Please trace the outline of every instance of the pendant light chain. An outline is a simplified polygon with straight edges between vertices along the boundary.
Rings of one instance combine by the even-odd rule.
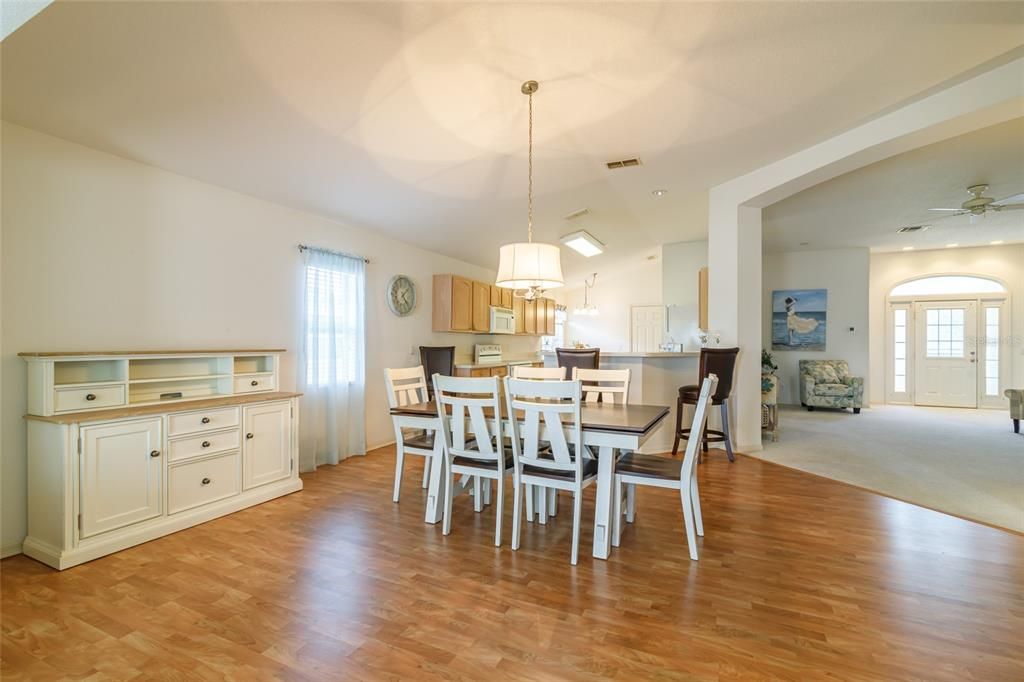
[[[532,194],[533,180],[533,160],[532,156],[533,142],[533,92],[531,91],[529,95],[528,141],[528,242],[532,243],[532,222],[533,200]]]

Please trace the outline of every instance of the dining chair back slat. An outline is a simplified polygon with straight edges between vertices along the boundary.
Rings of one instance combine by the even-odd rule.
[[[573,379],[581,382],[583,399],[588,403],[594,403],[598,402],[609,403],[628,404],[628,394],[630,379],[630,370],[594,369],[573,368]]]
[[[448,459],[459,457],[498,462],[504,462],[504,451],[501,435],[501,419],[494,419],[489,426],[484,410],[489,409],[500,415],[500,393],[498,377],[471,378],[467,377],[452,377],[435,374],[433,378],[434,394]],[[444,418],[449,409],[451,413],[450,419]],[[467,447],[466,443],[473,443],[472,449]]]
[[[538,367],[513,365],[511,369],[511,377],[518,379],[549,380],[565,381],[566,376],[566,367]]]
[[[385,375],[387,390],[387,397],[391,408],[427,402],[427,385],[423,365],[414,367],[405,368],[385,369]]]

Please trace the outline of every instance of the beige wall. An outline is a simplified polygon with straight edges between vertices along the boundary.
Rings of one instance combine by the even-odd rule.
[[[762,343],[764,349],[771,349],[772,290],[797,289],[828,289],[826,339],[826,351],[773,351],[782,381],[779,401],[785,404],[799,404],[799,359],[842,359],[849,363],[852,374],[864,377],[868,383],[869,353],[869,316],[867,296],[869,277],[869,251],[865,248],[766,253],[763,262],[763,284]]]
[[[910,279],[929,275],[952,274],[966,274],[992,277],[1001,281],[1009,288],[1011,313],[1011,341],[1006,355],[1011,361],[1010,375],[1013,387],[1024,387],[1024,243],[999,246],[872,254],[871,259],[870,310],[872,328],[878,332],[871,336],[870,348],[871,364],[871,401],[880,403],[885,401],[885,366],[886,362],[885,331],[886,297],[893,286]]]
[[[2,461],[2,548],[6,554],[19,546],[25,532],[25,367],[16,354],[21,351],[136,348],[283,347],[289,349],[282,362],[282,386],[293,389],[301,303],[299,242],[359,253],[370,259],[367,274],[367,441],[370,446],[393,440],[381,375],[384,367],[418,364],[417,345],[456,345],[460,353],[470,354],[474,342],[500,341],[511,355],[537,349],[537,339],[431,333],[431,275],[448,271],[488,281],[493,272],[380,236],[376,233],[293,210],[5,123],[2,132]],[[385,306],[384,290],[387,280],[396,273],[410,274],[419,287],[420,303],[411,317],[397,318]]]

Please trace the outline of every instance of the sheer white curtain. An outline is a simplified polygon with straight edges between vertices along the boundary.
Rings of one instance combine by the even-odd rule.
[[[304,393],[300,418],[300,471],[312,471],[320,464],[335,464],[352,455],[365,453],[365,261],[358,257],[307,247],[304,251],[303,287],[304,295],[302,338],[297,369],[299,389]]]

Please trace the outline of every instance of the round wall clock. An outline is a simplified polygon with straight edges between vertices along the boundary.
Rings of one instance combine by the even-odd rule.
[[[417,294],[415,284],[408,276],[399,274],[394,276],[388,281],[386,294],[388,306],[396,316],[407,316],[416,308]]]

